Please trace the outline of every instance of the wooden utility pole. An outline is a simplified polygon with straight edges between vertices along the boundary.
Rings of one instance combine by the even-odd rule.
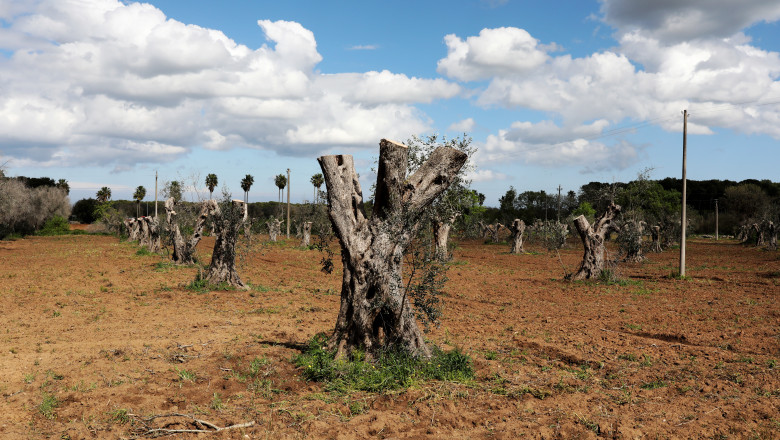
[[[290,170],[288,167],[287,172],[287,222],[287,227],[286,234],[288,239],[289,239],[290,233],[290,187],[291,183],[290,176]]]
[[[157,202],[158,182],[158,174],[156,170],[155,175],[155,218],[157,218],[158,214],[157,206]]]
[[[680,261],[679,273],[681,278],[685,276],[686,254],[686,240],[687,218],[686,206],[687,200],[686,166],[687,144],[687,122],[688,116],[687,109],[683,111],[684,122],[683,131],[683,150],[682,173],[682,200],[681,223]]]
[[[718,213],[718,199],[715,199],[715,236],[717,242],[719,240]]]
[[[561,192],[562,188],[560,184],[558,187],[558,205],[557,222],[560,223],[561,203]]]

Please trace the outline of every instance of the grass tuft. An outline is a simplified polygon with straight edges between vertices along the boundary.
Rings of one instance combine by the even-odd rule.
[[[296,365],[303,368],[302,375],[307,381],[324,382],[326,390],[344,393],[355,391],[382,392],[409,387],[415,384],[429,380],[438,380],[460,382],[466,382],[474,378],[472,360],[459,349],[447,352],[434,347],[432,358],[427,360],[415,357],[403,349],[389,349],[378,352],[373,361],[366,360],[365,352],[355,351],[349,360],[334,360],[335,352],[324,348],[327,337],[321,333],[313,338],[304,352],[293,360]]]

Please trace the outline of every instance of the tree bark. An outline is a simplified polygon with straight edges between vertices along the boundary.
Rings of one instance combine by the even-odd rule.
[[[181,233],[178,225],[175,220],[176,216],[175,207],[175,198],[169,198],[165,203],[165,207],[167,215],[167,220],[168,230],[171,235],[171,240],[173,247],[172,259],[176,264],[190,265],[195,263],[195,253],[196,247],[202,237],[206,222],[210,214],[211,205],[206,202],[202,203],[199,215],[197,219],[193,234],[187,242]]]
[[[646,223],[642,221],[631,220],[624,225],[621,232],[628,235],[627,239],[628,241],[627,252],[624,261],[635,262],[641,262],[645,260],[642,247],[642,239]]]
[[[454,214],[448,219],[443,220],[435,217],[432,221],[432,229],[434,245],[434,256],[440,261],[445,262],[450,260],[451,258],[448,247],[449,234],[458,214]]]
[[[310,246],[311,238],[311,231],[313,222],[302,222],[301,239],[302,237],[301,246],[306,247]]]
[[[281,233],[281,227],[282,221],[274,218],[265,223],[268,227],[270,240],[276,243],[278,235]]]
[[[587,279],[597,277],[600,275],[604,268],[604,244],[605,236],[610,230],[612,222],[615,217],[621,210],[620,206],[616,205],[612,201],[604,213],[597,219],[594,225],[590,225],[584,215],[582,215],[574,219],[574,225],[580,235],[584,248],[584,253],[582,262],[577,272],[571,275],[570,279],[575,280]]]
[[[777,250],[777,230],[775,225],[772,221],[768,221],[767,228],[768,242],[768,246],[767,246],[769,250]]]
[[[766,244],[765,235],[767,228],[767,221],[765,220],[759,224],[755,224],[756,234],[757,238],[756,239],[756,246],[762,246]]]
[[[373,216],[368,220],[363,213],[363,201],[359,181],[350,155],[323,156],[318,159],[326,182],[330,220],[336,235],[340,239],[343,268],[341,304],[335,328],[329,342],[330,347],[337,349],[337,356],[343,356],[358,348],[364,348],[370,355],[386,345],[398,345],[419,356],[430,357],[430,352],[415,319],[413,311],[405,292],[402,276],[403,255],[425,207],[447,188],[467,159],[466,154],[447,147],[437,148],[423,165],[411,176],[406,176],[408,151],[406,146],[383,139],[380,143],[380,150]]]
[[[141,229],[140,220],[136,218],[129,219],[130,227],[129,236],[128,241],[137,241],[140,239]]]
[[[139,234],[139,246],[148,246],[151,241],[150,237],[150,233],[148,224],[145,219],[145,217],[140,217],[137,221],[139,224],[140,233]]]
[[[157,218],[147,217],[142,218],[146,224],[146,228],[149,233],[148,248],[149,252],[154,253],[160,252],[161,248],[161,238],[159,221]]]
[[[650,252],[659,253],[663,251],[660,242],[660,226],[656,225],[651,227],[651,236],[652,242]]]
[[[481,221],[479,221],[478,224],[480,228],[480,230],[482,234],[482,239],[486,241],[489,233],[489,227],[486,225]]]
[[[236,245],[242,226],[247,221],[247,205],[241,200],[233,200],[224,213],[215,200],[208,200],[209,209],[214,220],[214,233],[216,237],[210,265],[206,277],[208,283],[214,285],[225,283],[236,288],[246,289],[247,287],[240,278],[235,268]]]
[[[515,219],[512,224],[510,229],[512,233],[512,241],[510,253],[514,254],[518,254],[525,253],[523,246],[523,237],[525,230],[526,226],[523,220],[519,219]]]
[[[128,241],[133,241],[132,238],[134,225],[135,219],[133,218],[127,218],[124,220],[124,224],[127,230],[128,237]]]

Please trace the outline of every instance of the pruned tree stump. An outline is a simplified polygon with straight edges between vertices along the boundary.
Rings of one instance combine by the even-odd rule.
[[[190,265],[195,263],[195,252],[197,245],[202,237],[206,222],[213,207],[208,201],[202,203],[193,233],[189,240],[185,240],[180,231],[178,223],[176,221],[175,200],[172,196],[164,204],[167,215],[167,222],[168,230],[171,235],[171,241],[173,246],[172,261],[177,264]]]
[[[223,203],[221,207],[213,200],[208,200],[209,210],[213,219],[213,231],[216,237],[211,261],[205,278],[208,283],[213,285],[226,284],[230,286],[243,289],[247,288],[238,275],[235,264],[236,254],[236,244],[243,225],[247,220],[247,205],[241,200],[234,200],[230,203]]]
[[[414,355],[430,357],[430,351],[426,344],[405,291],[402,276],[403,254],[424,211],[450,184],[467,159],[467,155],[455,149],[444,147],[437,148],[423,165],[412,176],[407,176],[408,148],[401,144],[383,139],[380,145],[374,208],[370,220],[364,216],[362,193],[351,155],[322,156],[318,160],[325,179],[330,217],[334,231],[341,244],[343,269],[341,304],[334,332],[329,340],[329,346],[337,349],[337,356],[343,356],[358,348],[365,349],[370,356],[384,346],[394,345],[403,347]]]
[[[510,229],[512,234],[512,242],[510,252],[513,254],[520,254],[525,252],[523,245],[523,237],[526,227],[525,222],[520,219],[515,219],[512,224]]]
[[[620,211],[621,207],[612,202],[598,219],[591,226],[583,214],[574,219],[574,224],[581,238],[584,248],[584,255],[579,269],[568,278],[575,280],[588,279],[598,277],[604,269],[605,260],[604,255],[605,245],[604,247],[605,237],[609,232],[614,219]]]

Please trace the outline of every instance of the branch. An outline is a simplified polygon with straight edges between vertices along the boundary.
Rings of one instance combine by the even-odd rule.
[[[447,188],[469,158],[465,153],[449,147],[440,147],[435,150],[424,164],[411,176],[407,179],[408,185],[403,198],[403,202],[408,202],[408,208],[410,212],[417,212],[428,205]]]

